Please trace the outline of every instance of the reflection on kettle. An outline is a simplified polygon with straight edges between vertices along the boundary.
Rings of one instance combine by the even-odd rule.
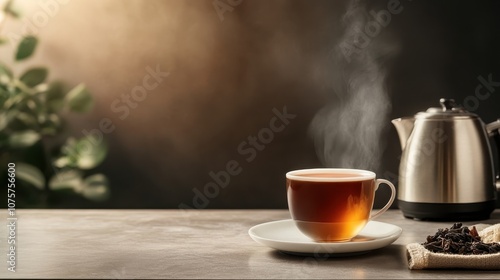
[[[452,99],[440,99],[441,108],[430,108],[426,111],[417,113],[414,117],[399,118],[392,121],[398,133],[402,149],[402,154],[399,171],[398,205],[405,217],[426,220],[480,220],[489,218],[490,214],[494,210],[497,191],[500,187],[500,181],[494,170],[493,156],[489,140],[489,136],[495,140],[500,152],[500,119],[487,125],[476,115],[456,106]]]

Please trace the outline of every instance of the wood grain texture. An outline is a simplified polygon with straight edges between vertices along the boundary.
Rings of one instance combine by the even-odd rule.
[[[360,256],[329,259],[286,255],[256,243],[247,234],[249,228],[260,223],[290,218],[286,210],[210,210],[192,211],[170,210],[17,210],[17,272],[8,272],[5,260],[0,268],[0,278],[96,278],[100,279],[161,278],[340,278],[344,279],[361,278],[441,278],[498,279],[498,271],[410,271],[407,267],[405,245],[412,242],[421,242],[440,227],[449,227],[452,223],[412,221],[404,218],[399,210],[390,210],[377,220],[394,224],[403,228],[403,233],[397,241],[389,246]],[[5,256],[7,251],[7,226],[0,228],[0,254]],[[466,225],[481,223],[500,223],[500,210],[495,210],[490,220],[466,223]],[[6,222],[6,209],[0,216]]]

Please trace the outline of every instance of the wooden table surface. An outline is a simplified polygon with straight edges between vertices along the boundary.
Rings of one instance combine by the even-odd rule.
[[[287,210],[202,210],[198,211],[168,210],[16,210],[16,272],[7,271],[8,263],[1,261],[0,278],[97,278],[101,279],[160,278],[331,278],[351,279],[356,278],[381,278],[385,279],[420,278],[440,278],[499,279],[500,271],[440,270],[411,271],[407,267],[405,245],[412,242],[422,242],[426,236],[433,233],[439,228],[451,226],[452,222],[424,222],[405,219],[399,210],[390,210],[376,220],[394,224],[403,228],[403,233],[392,245],[358,256],[327,259],[286,255],[257,243],[250,238],[247,232],[250,227],[265,222],[290,218]],[[9,248],[7,243],[8,227],[0,227],[0,253],[5,260]],[[490,220],[463,223],[467,225],[478,223],[500,223],[500,210],[495,210]],[[0,216],[7,223],[7,209]]]

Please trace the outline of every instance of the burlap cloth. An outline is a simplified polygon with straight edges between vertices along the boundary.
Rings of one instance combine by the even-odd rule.
[[[500,253],[479,255],[462,255],[438,253],[431,252],[418,243],[412,243],[407,245],[407,249],[408,265],[410,269],[443,269],[447,268],[476,269],[493,270],[500,269]],[[482,224],[478,224],[476,228],[481,239],[484,243],[500,242],[500,224],[496,224],[491,226]]]

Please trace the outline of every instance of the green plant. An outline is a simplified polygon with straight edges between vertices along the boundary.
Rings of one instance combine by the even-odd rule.
[[[102,163],[107,154],[107,147],[103,141],[92,141],[88,137],[74,138],[65,136],[63,116],[72,113],[87,113],[93,108],[93,98],[83,83],[66,92],[62,82],[48,82],[48,68],[36,66],[17,74],[4,63],[0,61],[0,182],[6,182],[7,163],[13,162],[16,166],[17,193],[16,198],[18,207],[48,207],[52,198],[78,194],[90,200],[101,201],[107,198],[109,194],[108,180],[104,174],[90,174],[92,170]],[[38,43],[38,38],[32,35],[22,38],[14,55],[15,63],[21,66],[34,54]],[[10,17],[18,17],[19,13],[12,8],[12,1],[8,1],[4,7],[4,14]]]

